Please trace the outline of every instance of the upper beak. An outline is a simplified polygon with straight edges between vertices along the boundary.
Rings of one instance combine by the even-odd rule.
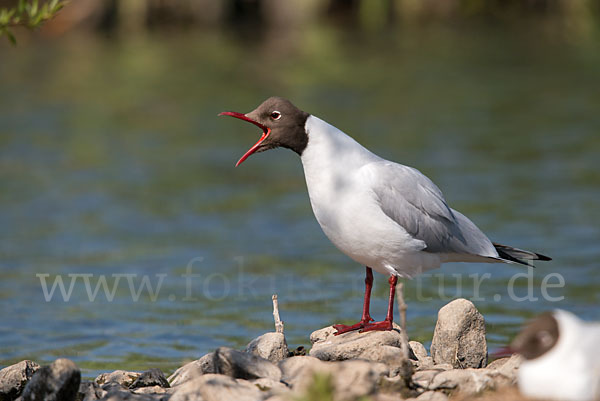
[[[251,123],[262,129],[263,131],[261,138],[240,158],[236,164],[236,167],[245,161],[249,156],[255,152],[269,135],[271,131],[271,129],[250,118],[244,114],[236,112],[223,112],[218,115],[221,116],[229,116],[237,118]]]

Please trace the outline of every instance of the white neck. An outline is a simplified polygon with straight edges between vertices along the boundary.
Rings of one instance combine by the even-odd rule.
[[[308,137],[308,143],[302,154],[301,158],[307,179],[308,181],[309,176],[348,171],[354,169],[359,168],[367,163],[381,159],[340,130],[324,121],[312,115],[307,118],[305,127]]]

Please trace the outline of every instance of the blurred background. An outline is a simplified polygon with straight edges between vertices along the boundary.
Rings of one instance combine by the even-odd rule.
[[[300,162],[295,154],[283,149],[253,156],[236,170],[234,163],[261,135],[254,126],[216,116],[226,110],[248,112],[269,96],[278,95],[335,125],[381,156],[418,168],[440,186],[451,206],[469,216],[494,241],[537,251],[555,258],[532,271],[532,296],[526,301],[511,299],[507,285],[512,276],[529,270],[509,265],[448,264],[430,276],[406,282],[409,337],[429,343],[439,308],[455,296],[472,297],[486,319],[491,351],[509,342],[526,318],[555,307],[568,309],[587,319],[599,319],[600,175],[600,2],[589,0],[444,0],[286,0],[79,0],[68,3],[58,16],[34,33],[15,29],[18,45],[0,40],[0,365],[28,358],[43,364],[60,356],[73,359],[87,376],[114,369],[144,370],[156,366],[167,372],[222,345],[241,347],[256,336],[273,329],[270,294],[277,292],[290,348],[308,344],[309,332],[330,324],[356,322],[361,312],[364,269],[337,251],[323,235],[311,212]],[[116,274],[129,274],[138,290],[145,274],[158,294],[142,290],[136,302],[124,277],[109,302],[102,289],[92,303],[80,276],[67,302],[58,292],[46,303],[39,274],[46,274],[49,289],[58,275],[69,290],[70,274],[89,274],[93,290],[103,274],[112,290]],[[386,279],[377,274],[371,311],[377,320],[385,316],[387,289]],[[553,303],[541,295],[542,280],[553,272],[565,278],[564,288],[550,289],[548,294],[565,299]],[[476,294],[469,275],[490,273]],[[516,280],[516,295],[528,296],[527,278]],[[195,273],[191,287],[182,275]]]

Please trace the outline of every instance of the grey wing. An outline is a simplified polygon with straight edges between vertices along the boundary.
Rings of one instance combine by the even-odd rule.
[[[369,164],[368,168],[374,170],[370,176],[372,180],[377,180],[373,184],[373,190],[383,212],[413,236],[426,244],[426,251],[436,253],[463,254],[497,258],[498,254],[490,240],[466,217],[448,206],[439,188],[428,178],[416,169],[391,162],[384,161]]]

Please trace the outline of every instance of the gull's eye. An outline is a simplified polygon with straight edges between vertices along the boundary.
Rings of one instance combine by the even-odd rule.
[[[277,120],[281,118],[281,113],[278,111],[273,111],[270,116],[273,120]]]

